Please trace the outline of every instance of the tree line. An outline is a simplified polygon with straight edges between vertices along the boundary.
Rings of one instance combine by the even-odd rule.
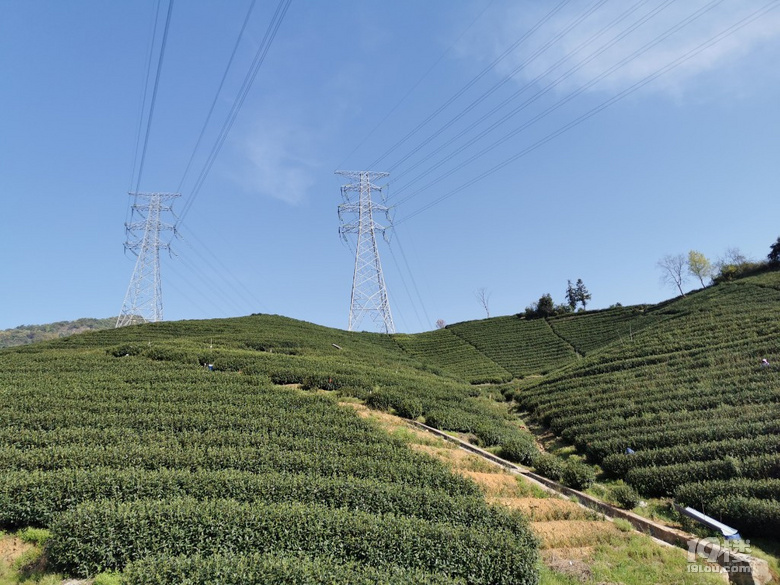
[[[755,261],[748,258],[737,248],[729,248],[722,257],[712,262],[702,253],[696,250],[690,250],[687,255],[683,254],[668,254],[659,260],[656,266],[661,272],[660,281],[665,285],[677,289],[681,296],[686,296],[682,287],[692,279],[698,280],[702,288],[712,284],[729,281],[769,269],[780,268],[780,237],[770,246],[770,251],[765,261]]]
[[[575,312],[580,303],[583,311],[587,308],[587,302],[591,300],[591,294],[581,279],[577,279],[576,284],[572,284],[571,280],[567,280],[567,288],[565,294],[566,303],[556,304],[553,300],[551,294],[547,293],[541,296],[538,301],[532,303],[519,316],[523,316],[528,319],[541,318]]]

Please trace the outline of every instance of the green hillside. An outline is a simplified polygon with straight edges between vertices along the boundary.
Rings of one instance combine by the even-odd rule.
[[[413,335],[395,335],[394,339],[403,349],[411,355],[462,380],[472,383],[497,383],[509,381],[513,377],[511,373],[490,359],[475,347],[454,333],[453,329],[445,328]]]
[[[113,328],[116,323],[116,317],[103,319],[85,318],[69,321],[64,321],[41,325],[24,325],[14,328],[0,331],[0,348],[11,347],[55,339],[87,331],[99,330]]]
[[[576,359],[577,355],[572,345],[557,335],[546,319],[535,319],[529,320],[511,316],[461,323],[446,327],[454,334],[473,346],[483,354],[511,373],[515,377],[547,373]]]
[[[487,505],[474,484],[389,436],[336,402],[346,397],[460,434],[513,460],[533,465],[538,449],[507,401],[576,447],[609,478],[622,478],[646,496],[670,497],[703,510],[739,528],[745,536],[778,536],[780,525],[780,272],[770,272],[711,287],[655,306],[620,307],[533,320],[512,316],[456,324],[417,336],[352,333],[271,315],[204,321],[168,322],[91,332],[0,351],[0,528],[50,527],[48,555],[54,567],[78,577],[118,568],[130,584],[175,582],[187,573],[198,583],[213,583],[229,572],[237,582],[260,580],[260,575],[287,575],[297,583],[537,583],[537,544],[522,516]]]
[[[560,337],[568,343],[581,355],[586,355],[600,349],[613,342],[625,338],[630,340],[637,333],[649,325],[658,321],[660,317],[655,313],[648,311],[649,306],[635,306],[633,307],[618,307],[606,310],[559,316],[549,319],[550,328]]]
[[[505,441],[521,434],[499,407],[466,384],[430,373],[388,336],[342,332],[278,317],[257,315],[243,319],[155,324],[86,334],[0,352],[0,527],[47,526],[53,533],[46,546],[52,567],[69,575],[84,576],[111,569],[126,570],[126,583],[174,582],[183,570],[199,583],[216,583],[230,573],[237,582],[259,582],[277,573],[301,583],[537,583],[538,577],[536,542],[521,515],[487,505],[475,485],[426,455],[416,453],[316,389],[338,388],[378,404],[401,397],[397,407],[420,408],[444,419],[484,428],[484,441]]]
[[[563,369],[544,378],[524,381],[516,395],[517,403],[574,445],[594,462],[600,463],[608,475],[623,478],[647,496],[677,496],[680,501],[707,511],[749,533],[776,536],[780,531],[780,424],[777,419],[780,412],[780,273],[774,272],[708,288],[687,297],[644,310],[635,330]],[[761,366],[762,359],[768,359],[769,367]],[[628,447],[637,453],[626,454]]]

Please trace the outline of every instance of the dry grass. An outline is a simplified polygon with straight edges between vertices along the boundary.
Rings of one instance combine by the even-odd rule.
[[[487,501],[521,511],[533,522],[539,522],[563,520],[591,520],[593,514],[574,502],[555,497],[545,498],[524,497],[520,498],[512,497],[490,497]]]
[[[532,522],[531,527],[535,534],[540,537],[543,549],[578,548],[616,540],[623,540],[625,536],[612,522],[604,521],[580,520],[558,520],[555,521]]]

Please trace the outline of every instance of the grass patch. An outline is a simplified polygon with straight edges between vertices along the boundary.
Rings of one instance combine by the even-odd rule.
[[[717,575],[686,572],[688,564],[685,551],[672,547],[658,546],[646,536],[630,533],[621,534],[621,539],[617,542],[599,543],[594,549],[593,559],[590,565],[593,582],[619,582],[625,585],[652,585],[663,583],[679,585],[708,584],[723,584],[722,578]]]
[[[28,527],[19,531],[18,534],[19,539],[26,543],[32,544],[38,546],[43,546],[50,537],[51,535],[50,531],[45,529]]]

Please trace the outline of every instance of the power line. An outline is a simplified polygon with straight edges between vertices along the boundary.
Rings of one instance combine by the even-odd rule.
[[[165,284],[173,289],[183,298],[197,309],[204,318],[209,318],[210,312],[206,311],[202,306],[195,301],[173,281],[169,281]],[[170,263],[168,267],[187,287],[187,291],[194,291],[200,294],[202,298],[208,302],[209,300],[204,293],[202,287],[194,286],[190,283],[186,276],[175,267],[175,263]],[[228,314],[222,308],[214,303],[209,302],[209,306],[215,306],[220,313],[227,318]]]
[[[154,22],[148,50],[147,65],[141,102],[134,152],[132,168],[128,191],[132,191],[135,179],[139,149],[144,118],[144,114],[146,110],[146,103],[154,51],[154,47],[157,30],[161,0],[158,0],[154,14]],[[128,205],[128,217],[127,222],[129,219],[130,207]]]
[[[232,127],[256,76],[260,69],[273,42],[292,0],[280,0],[275,12],[257,51],[255,57],[236,97],[214,145],[203,168],[199,174],[191,194],[183,209],[179,219],[180,224],[189,211],[198,194]]]
[[[581,86],[576,90],[553,104],[501,138],[471,156],[464,162],[459,164],[457,168],[446,172],[402,200],[406,201],[434,184],[460,170],[533,125],[575,98],[597,83],[651,49],[673,34],[695,21],[724,0],[712,0],[709,4],[696,11],[632,53],[597,76]],[[415,182],[447,162],[488,133],[497,128],[504,122],[559,84],[588,62],[594,59],[615,43],[615,39],[604,46],[578,66],[572,68],[534,96],[519,106],[472,139],[467,143],[415,178]],[[626,33],[621,33],[616,39],[624,37]]]
[[[238,286],[231,290],[240,296],[244,302],[251,306],[259,306],[261,309],[266,310],[265,306],[245,284],[242,280],[235,276],[219,257],[200,239],[193,232],[187,236],[181,236],[184,242],[202,262],[201,266],[205,266],[214,273],[221,272],[224,276],[225,274]],[[199,252],[192,243],[194,241],[210,256],[211,260]],[[223,280],[228,280],[228,278],[223,278]]]
[[[771,0],[770,2],[676,59],[640,80],[552,133],[465,183],[457,188],[452,190],[412,213],[395,222],[395,226],[414,217],[471,186],[526,155],[568,131],[612,105],[706,50],[778,7],[778,0]]]
[[[134,192],[138,192],[143,172],[145,160],[151,128],[162,69],[173,7],[174,0],[169,0],[167,13],[155,78],[150,105],[142,151],[140,160],[137,180],[135,186]]]
[[[391,246],[389,247],[390,253],[403,287],[409,300],[416,318],[419,325],[424,328],[423,323],[417,310],[416,304],[408,286],[400,265]],[[409,327],[405,320],[403,313],[397,313],[403,323],[405,329],[408,331]],[[394,297],[389,295],[389,290],[388,295],[392,300]]]
[[[477,98],[440,128],[390,167],[389,171],[393,172],[402,164],[459,120],[490,96],[508,83],[528,65],[579,24],[605,4],[609,0],[600,0],[595,3],[556,35],[541,46],[510,73]]]
[[[399,239],[397,230],[394,230],[395,240],[397,244],[407,271],[410,277],[414,291],[419,302],[425,318],[426,324],[424,328],[430,327],[432,322],[428,314],[417,284],[410,267],[407,257]],[[390,246],[391,254],[392,256],[392,246]],[[416,307],[415,309],[415,314],[417,314]],[[417,316],[418,320],[419,322],[419,316]]]
[[[633,13],[650,0],[640,0],[596,33],[583,42],[570,52],[566,54],[544,71],[525,84],[512,94],[446,142],[435,149],[423,158],[396,176],[395,182],[461,138],[528,90],[561,65]],[[666,2],[642,18],[599,50],[602,53],[625,36],[676,0],[667,0]],[[412,184],[428,173],[424,173],[397,189],[401,192],[405,190]],[[489,128],[491,129],[505,120],[510,116],[506,116]],[[548,91],[554,86],[550,83],[544,90]],[[580,68],[587,63],[583,61],[576,69]],[[525,104],[520,108],[513,110],[513,114],[523,108]],[[488,132],[482,132],[477,138],[481,137]],[[542,94],[542,90],[536,94],[539,98]],[[562,37],[558,34],[556,40]],[[572,29],[567,27],[567,31]]]
[[[348,154],[343,162],[338,165],[338,168],[344,168],[346,163],[353,154],[358,151],[401,105],[414,91],[421,83],[438,65],[460,40],[484,14],[496,0],[491,0],[486,6],[471,22],[461,33],[424,73],[380,121],[374,127],[362,141]]]
[[[256,0],[252,0],[249,7],[238,35],[237,39],[230,56],[224,72],[209,110],[195,145],[177,189],[177,192],[180,192],[202,140],[209,123],[222,90],[229,71],[231,67],[246,28],[256,3]]]
[[[463,94],[498,65],[504,59],[522,43],[532,35],[572,0],[563,0],[530,29],[522,35],[500,55],[462,88],[451,97],[442,105],[420,123],[412,130],[377,159],[369,165],[369,168],[377,167],[379,163],[414,135]]]

